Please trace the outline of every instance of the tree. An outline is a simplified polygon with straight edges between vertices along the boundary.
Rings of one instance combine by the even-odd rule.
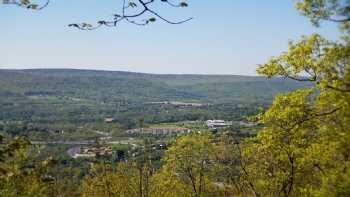
[[[349,16],[350,8],[350,0],[296,0],[296,6],[302,15],[309,17],[311,21],[314,25],[319,26],[320,21],[324,20],[339,23],[341,28],[349,33],[350,23],[350,14]]]
[[[208,195],[212,191],[211,188],[216,186],[212,183],[211,174],[214,163],[213,159],[214,153],[214,145],[212,142],[212,136],[205,134],[195,134],[178,138],[172,146],[166,152],[164,159],[164,164],[161,170],[153,177],[152,192],[153,196],[196,196],[196,197]]]
[[[15,138],[14,140],[8,141],[4,141],[4,139],[1,139],[0,155],[0,196],[6,196],[10,197],[15,196],[47,196],[52,194],[51,182],[53,181],[51,177],[48,173],[48,169],[55,163],[53,159],[49,158],[43,161],[36,163],[36,165],[32,165],[26,160],[30,157],[34,157],[30,153],[30,143],[26,139],[22,138]]]
[[[288,51],[277,57],[272,58],[268,63],[259,66],[257,70],[260,74],[270,77],[280,76],[307,83],[311,87],[277,96],[272,105],[267,111],[259,116],[259,122],[265,126],[255,138],[249,139],[240,145],[242,149],[241,166],[243,173],[241,179],[244,185],[256,196],[350,196],[350,186],[349,178],[350,158],[349,152],[350,140],[350,45],[346,38],[343,42],[330,42],[316,33],[308,37],[303,37],[299,42],[290,42]],[[338,1],[305,1],[298,2],[297,7],[316,24],[321,20],[328,20],[341,23],[341,28],[347,30],[349,11],[349,4],[342,4]],[[336,20],[332,17],[341,15],[346,18]]]
[[[146,176],[147,171],[144,166],[143,171],[140,171],[140,168],[132,163],[128,163],[119,163],[117,169],[113,170],[112,166],[107,164],[94,164],[90,172],[90,175],[85,177],[82,184],[81,191],[81,195],[85,197],[113,197],[117,196],[130,197],[147,197],[148,195],[145,185],[147,183]]]

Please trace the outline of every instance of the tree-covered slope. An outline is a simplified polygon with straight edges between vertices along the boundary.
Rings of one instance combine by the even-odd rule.
[[[149,119],[156,122],[163,121],[173,121],[185,119],[208,118],[208,117],[231,118],[238,116],[243,111],[249,114],[259,105],[265,105],[271,102],[274,95],[301,87],[306,84],[279,79],[268,80],[260,77],[254,77],[221,75],[160,75],[128,72],[61,69],[35,69],[31,70],[0,70],[0,120],[18,120],[50,122],[60,121],[81,122],[93,122],[110,116],[119,118],[122,123],[126,117],[133,119],[146,115],[152,115]],[[210,108],[184,110],[170,107],[147,105],[146,102],[173,101],[208,103],[213,104]]]
[[[121,99],[149,101],[170,100],[205,100],[209,102],[221,99],[226,101],[233,100],[244,100],[248,97],[252,98],[271,99],[276,93],[288,91],[304,86],[305,84],[282,79],[278,79],[268,80],[261,77],[226,75],[162,75],[138,73],[114,71],[72,70],[74,69],[35,69],[31,70],[0,70],[1,84],[0,93],[19,93],[26,96],[43,95],[68,96],[72,97],[90,99],[100,101],[111,101]]]

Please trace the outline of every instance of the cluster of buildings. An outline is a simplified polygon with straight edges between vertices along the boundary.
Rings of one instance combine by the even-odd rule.
[[[144,134],[161,135],[175,134],[179,134],[190,133],[191,131],[191,130],[186,128],[139,128],[135,129],[131,129],[126,131],[127,134]]]
[[[111,156],[113,153],[112,148],[110,147],[79,147],[79,150],[72,155],[71,155],[73,158],[86,157],[106,156]]]
[[[171,105],[177,107],[200,107],[207,106],[210,104],[194,103],[181,102],[175,101],[163,101],[161,102],[149,102],[146,104],[152,104],[167,105]]]
[[[234,125],[237,125],[245,127],[252,127],[257,126],[257,123],[253,122],[239,121],[233,121],[215,120],[207,120],[206,123],[207,127],[211,129],[215,129],[224,128]]]
[[[104,119],[104,122],[107,123],[112,123],[116,120],[113,118],[108,117]]]
[[[223,120],[208,120],[207,119],[206,124],[210,129],[215,129],[224,128],[230,126],[230,124]]]
[[[238,125],[246,127],[253,127],[258,125],[258,123],[254,122],[248,122],[240,121],[239,120]]]

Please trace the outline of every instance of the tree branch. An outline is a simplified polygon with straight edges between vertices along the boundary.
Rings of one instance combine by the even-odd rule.
[[[7,4],[14,5],[21,7],[23,7],[29,9],[37,10],[41,10],[45,8],[50,4],[50,0],[46,0],[46,2],[44,4],[40,5],[32,3],[28,0],[3,0],[3,4]]]
[[[242,158],[242,154],[240,146],[238,141],[235,142],[235,143],[238,149],[239,153],[239,160],[240,166],[243,172],[247,178],[245,179],[247,180],[249,185],[253,191],[255,196],[258,197],[260,197],[260,195],[256,190],[254,185],[249,179],[248,171],[246,169],[244,164],[243,163]]]
[[[92,25],[87,23],[78,23],[70,24],[69,27],[73,27],[77,28],[81,30],[94,30],[99,28],[103,26],[112,27],[116,27],[119,22],[124,21],[136,25],[140,26],[144,26],[156,21],[157,18],[169,24],[174,24],[172,25],[181,24],[187,22],[193,19],[192,17],[184,20],[178,21],[172,21],[164,17],[154,10],[149,7],[150,5],[155,3],[157,0],[151,0],[147,1],[143,0],[137,0],[137,3],[129,2],[127,6],[126,0],[123,0],[122,10],[122,14],[115,14],[113,20],[109,21],[104,20],[98,21],[96,25]],[[183,2],[176,4],[172,3],[167,0],[160,0],[161,2],[166,3],[172,7],[186,7],[189,5]],[[135,14],[128,14],[127,11],[130,8],[135,8],[137,7],[141,7],[141,10]],[[147,19],[141,19],[139,18],[147,14],[151,16]]]
[[[75,28],[82,30],[95,30],[103,26],[108,27],[116,27],[119,22],[124,21],[135,25],[144,26],[156,21],[157,18],[169,24],[174,24],[172,25],[181,24],[187,22],[193,19],[192,17],[188,18],[184,20],[177,21],[173,21],[166,18],[160,14],[156,11],[149,7],[157,2],[165,3],[171,7],[179,8],[184,7],[188,7],[187,3],[182,1],[178,3],[174,3],[168,0],[133,0],[135,1],[128,0],[128,4],[125,0],[117,0],[122,2],[122,14],[114,14],[114,18],[111,20],[100,20],[94,25],[85,22],[79,23],[72,23],[67,26]],[[44,4],[40,5],[32,3],[31,0],[3,0],[3,4],[10,4],[26,8],[28,9],[39,10],[43,9],[49,5],[50,0],[46,0]],[[128,14],[126,10],[133,9],[137,8],[141,7],[140,11],[134,14]],[[147,15],[148,13],[149,18],[145,19],[139,19],[143,16]]]

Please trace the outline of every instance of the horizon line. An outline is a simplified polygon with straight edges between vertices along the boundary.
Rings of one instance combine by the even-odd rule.
[[[202,75],[221,76],[235,76],[254,77],[265,77],[257,74],[253,75],[247,74],[232,74],[214,73],[195,73],[197,74],[191,73],[161,73],[143,72],[137,71],[125,70],[107,69],[109,68],[104,69],[92,68],[91,69],[87,68],[79,68],[69,67],[71,68],[63,67],[52,67],[44,68],[40,67],[24,68],[16,68],[4,67],[0,66],[0,70],[11,70],[15,71],[36,70],[72,70],[89,71],[93,71],[112,72],[122,72],[140,74],[159,75]]]

